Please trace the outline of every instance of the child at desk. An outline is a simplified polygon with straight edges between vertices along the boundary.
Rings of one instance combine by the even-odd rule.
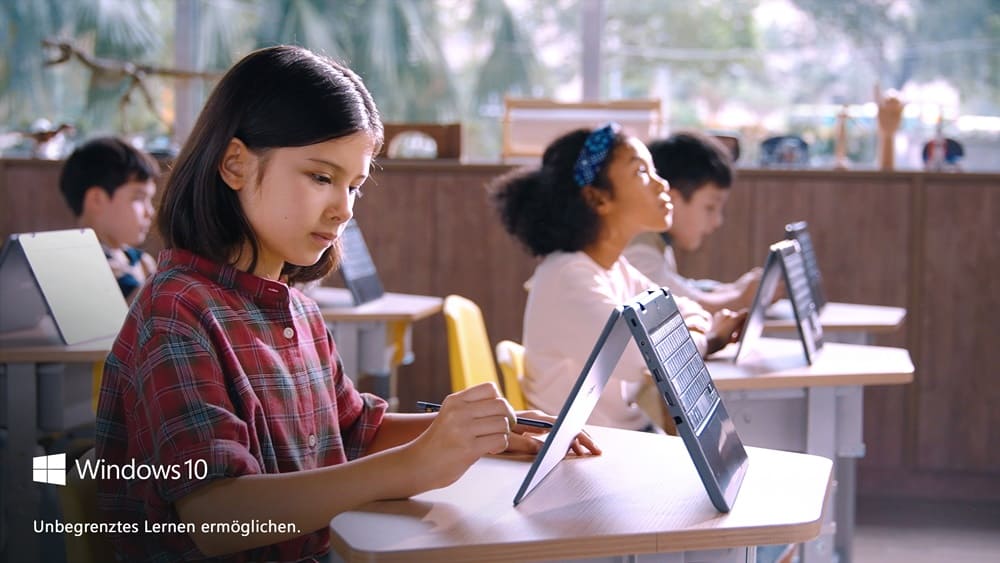
[[[334,342],[315,303],[293,286],[323,277],[337,265],[338,242],[384,137],[380,116],[360,77],[342,65],[299,47],[279,46],[252,52],[227,72],[209,97],[166,185],[157,220],[166,248],[159,256],[158,271],[141,290],[108,358],[99,405],[97,458],[105,463],[181,467],[180,477],[99,481],[99,503],[106,521],[172,526],[176,533],[117,534],[114,539],[119,557],[131,560],[219,557],[228,560],[298,560],[320,557],[329,550],[329,521],[339,513],[379,499],[399,499],[454,482],[482,455],[506,451],[534,453],[541,442],[525,434],[533,429],[512,425],[514,412],[492,384],[480,385],[448,396],[438,414],[388,414],[383,399],[358,392],[342,371]],[[211,533],[202,526],[234,523],[286,523],[284,528],[265,527],[249,532]],[[578,453],[599,451],[585,435],[574,446]]]
[[[661,233],[649,232],[640,234],[626,247],[624,254],[632,265],[656,283],[669,287],[675,294],[692,299],[709,311],[717,311],[727,308],[740,310],[751,306],[761,275],[761,268],[754,268],[732,283],[723,283],[712,280],[691,280],[678,273],[673,249],[674,245],[686,251],[697,251],[705,238],[721,226],[723,219],[723,211],[729,195],[733,177],[731,159],[727,150],[719,141],[695,132],[680,132],[665,139],[650,143],[649,148],[657,173],[669,182],[673,196],[674,218],[669,230]]]
[[[125,298],[131,301],[146,278],[155,271],[155,262],[151,256],[138,248],[145,240],[152,221],[153,208],[152,199],[156,190],[155,182],[160,172],[157,162],[149,155],[114,137],[99,137],[90,140],[75,150],[66,161],[60,175],[60,189],[80,228],[90,228],[94,230]]]
[[[504,228],[522,242],[533,255],[543,257],[529,282],[529,292],[524,316],[525,376],[522,389],[530,405],[549,412],[560,409],[577,379],[612,309],[648,288],[659,286],[628,264],[622,253],[627,243],[640,233],[664,231],[670,227],[672,216],[670,187],[655,171],[649,151],[639,139],[623,134],[615,123],[594,130],[580,129],[558,138],[545,149],[540,168],[515,171],[493,181],[491,188]],[[593,424],[637,430],[650,428],[650,420],[634,403],[643,384],[651,380],[640,352],[631,341],[589,420]],[[705,356],[722,348],[734,338],[745,316],[726,310],[711,316],[692,301],[682,299],[678,301],[699,351]]]

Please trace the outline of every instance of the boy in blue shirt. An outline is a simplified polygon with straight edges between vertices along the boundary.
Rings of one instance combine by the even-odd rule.
[[[138,248],[145,240],[152,223],[153,210],[152,201],[160,171],[157,162],[149,155],[114,137],[96,137],[77,148],[66,161],[60,176],[60,190],[77,219],[78,227],[94,229],[125,298],[130,302],[144,281],[155,271],[155,262],[151,256]]]

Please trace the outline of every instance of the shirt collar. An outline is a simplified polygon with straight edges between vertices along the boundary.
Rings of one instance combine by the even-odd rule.
[[[183,269],[193,271],[224,287],[239,291],[249,296],[261,306],[287,308],[290,302],[289,287],[283,283],[265,279],[237,269],[231,265],[218,263],[186,250],[178,249],[167,249],[159,253],[157,270],[162,272],[171,269]]]

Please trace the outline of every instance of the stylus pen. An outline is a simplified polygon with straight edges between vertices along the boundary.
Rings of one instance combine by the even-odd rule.
[[[553,424],[549,422],[535,419],[517,417],[516,420],[517,424],[534,427],[548,429],[552,428]],[[417,408],[425,412],[436,412],[441,409],[441,405],[436,403],[421,401],[417,401]]]

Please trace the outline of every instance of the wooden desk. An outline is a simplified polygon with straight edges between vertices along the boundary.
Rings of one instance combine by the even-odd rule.
[[[388,293],[373,301],[355,307],[348,289],[320,287],[311,290],[308,295],[316,300],[325,319],[334,336],[346,372],[363,390],[371,390],[390,401],[390,408],[396,411],[397,403],[394,377],[395,358],[404,363],[412,362],[411,337],[411,324],[440,312],[443,306],[443,299],[438,297],[392,293]]]
[[[914,368],[907,349],[826,342],[811,366],[806,362],[801,342],[795,339],[764,338],[759,340],[755,349],[750,351],[738,364],[733,362],[737,346],[733,343],[709,359],[708,366],[717,387],[720,391],[828,387],[907,384],[913,381]]]
[[[906,308],[846,303],[828,302],[818,317],[826,335],[830,333],[861,333],[865,334],[894,332],[900,328],[906,316]],[[772,305],[767,311],[765,322],[765,331],[771,333],[794,332],[796,327],[790,301],[786,299],[782,299]]]
[[[4,423],[7,429],[6,460],[3,479],[3,523],[6,537],[7,562],[35,561],[39,559],[39,542],[44,536],[33,533],[32,522],[38,518],[39,488],[52,485],[35,485],[31,478],[31,459],[35,454],[39,432],[57,430],[94,418],[91,408],[92,363],[105,359],[112,346],[113,338],[70,346],[58,345],[8,345],[18,339],[0,338],[0,369],[3,393]],[[62,403],[64,393],[78,399],[68,410]],[[45,399],[43,408],[38,406],[40,397]],[[68,387],[76,388],[76,392],[69,391]]]
[[[683,560],[682,552],[709,551],[702,560],[747,562],[747,546],[801,542],[815,537],[820,532],[823,507],[829,489],[832,463],[824,458],[749,447],[750,465],[733,511],[724,515],[713,507],[680,438],[590,426],[589,431],[605,451],[602,456],[564,460],[519,507],[512,506],[513,497],[529,468],[530,459],[499,456],[480,459],[456,484],[405,500],[376,502],[335,517],[331,523],[332,548],[347,561],[514,561],[619,556],[623,554],[678,553],[676,561]]]
[[[745,443],[757,446],[809,453],[836,460],[835,508],[828,510],[831,526],[820,539],[807,545],[804,555],[805,562],[833,560],[835,543],[829,535],[836,533],[836,548],[841,551],[841,561],[851,561],[850,539],[853,533],[855,486],[854,460],[865,455],[863,436],[863,387],[871,385],[897,385],[912,382],[914,368],[906,349],[835,343],[826,343],[812,366],[806,363],[801,343],[797,340],[762,338],[755,349],[739,365],[732,362],[737,347],[732,344],[708,361],[708,368]]]

